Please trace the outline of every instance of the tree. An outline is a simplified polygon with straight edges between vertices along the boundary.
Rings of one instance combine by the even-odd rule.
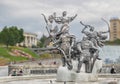
[[[41,47],[45,47],[46,45],[46,41],[48,38],[43,34],[44,35],[40,38],[38,46]]]
[[[120,45],[120,39],[117,39],[113,41],[108,41],[104,42],[105,44],[110,45]]]
[[[24,40],[23,31],[24,33],[23,29],[19,29],[15,26],[8,27],[6,25],[0,33],[0,42],[4,44],[8,47],[9,45],[13,46],[17,44],[18,43],[22,42]]]
[[[19,35],[20,35],[18,43],[21,43],[24,39],[25,38],[23,34],[24,32],[24,30],[22,29],[19,30]]]

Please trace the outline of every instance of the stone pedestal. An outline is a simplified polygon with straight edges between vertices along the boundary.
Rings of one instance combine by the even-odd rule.
[[[74,60],[72,60],[73,69],[72,69],[75,73],[77,71],[78,63],[78,61]],[[80,72],[85,73],[85,64],[83,63],[81,67],[81,68]]]
[[[102,67],[103,61],[101,60],[96,60],[94,65],[92,73],[95,74],[97,74],[100,70]]]
[[[63,82],[64,81],[72,81],[70,82],[75,81],[76,77],[76,72],[72,71],[73,70],[68,70],[67,67],[64,67],[60,66],[57,72],[57,81]]]
[[[76,80],[74,81],[79,82],[91,82],[99,80],[98,79],[98,75],[97,74],[89,73],[77,73],[76,76]]]
[[[73,63],[73,69],[72,70],[68,70],[68,68],[66,67],[61,66],[58,68],[57,75],[57,81],[61,81],[61,82],[65,81],[69,81],[70,83],[70,81],[79,82],[88,82],[97,81],[98,79],[97,71],[100,70],[101,66],[102,68],[102,60],[96,60],[95,64],[94,65],[92,73],[85,73],[85,64],[83,63],[81,68],[80,73],[76,73],[77,69],[78,62],[75,60],[71,62]]]
[[[60,66],[57,73],[57,81],[62,82],[66,81],[69,82],[73,82],[71,81],[76,82],[91,82],[99,80],[98,79],[98,75],[97,74],[89,73],[83,73],[85,72],[79,73],[74,72],[76,71],[68,70],[67,67],[64,67]]]

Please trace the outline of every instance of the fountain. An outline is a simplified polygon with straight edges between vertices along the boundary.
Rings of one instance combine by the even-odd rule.
[[[76,41],[75,35],[71,35],[69,32],[69,25],[77,16],[77,14],[73,15],[75,16],[69,17],[67,16],[67,12],[65,10],[59,18],[56,14],[57,13],[54,13],[48,17],[48,20],[44,14],[42,14],[44,17],[46,24],[46,28],[50,36],[51,40],[52,46],[48,46],[50,47],[54,47],[58,50],[59,50],[62,57],[62,65],[58,68],[57,75],[57,81],[64,82],[62,81],[67,81],[67,82],[71,81],[75,82],[88,81],[88,82],[93,81],[97,81],[98,79],[97,72],[101,69],[102,65],[102,61],[99,57],[99,48],[104,46],[103,41],[107,39],[107,35],[105,35],[103,34],[110,32],[108,31],[104,31],[106,32],[101,31],[97,32],[98,31],[95,31],[93,26],[84,24],[81,20],[80,23],[80,24],[84,26],[84,27],[81,32],[82,33],[85,35],[81,41],[79,42]],[[59,23],[61,25],[59,29],[58,27]],[[53,23],[54,22],[57,24],[53,25]],[[55,26],[56,25],[58,26]]]
[[[77,14],[71,17],[68,17],[66,11],[64,11],[61,16],[57,17],[56,13],[51,14],[48,18],[43,14],[42,14],[46,23],[46,28],[49,34],[50,43],[49,44],[46,48],[47,49],[56,49],[61,55],[62,64],[61,65],[57,70],[53,66],[50,71],[50,67],[48,69],[48,67],[44,69],[40,67],[37,67],[37,70],[40,74],[43,74],[43,75],[28,75],[16,77],[6,77],[0,78],[1,81],[2,79],[2,83],[9,84],[17,84],[15,83],[22,84],[20,83],[25,84],[27,83],[32,84],[55,84],[90,84],[117,84],[117,81],[119,84],[119,75],[115,74],[117,75],[105,74],[98,74],[102,67],[102,61],[99,55],[100,49],[100,48],[104,46],[103,41],[105,41],[107,38],[108,37],[104,34],[110,32],[108,31],[104,32],[102,31],[95,31],[93,26],[84,24],[81,20],[80,22],[80,26],[81,25],[84,27],[81,32],[84,36],[81,41],[76,41],[76,39],[75,35],[71,35],[69,32],[69,25],[77,16]],[[44,75],[43,72],[47,72],[51,71],[51,70],[57,72],[57,76],[56,74],[51,74],[45,73]],[[36,70],[33,69],[32,72],[34,74],[34,71],[36,74]],[[38,69],[42,69],[42,71],[40,70]],[[25,69],[29,70],[28,68]]]

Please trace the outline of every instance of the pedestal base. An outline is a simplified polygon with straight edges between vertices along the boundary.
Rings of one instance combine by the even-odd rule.
[[[57,81],[64,82],[64,81],[71,82],[71,81],[76,82],[91,82],[99,80],[98,79],[97,71],[100,70],[101,66],[102,68],[102,61],[100,60],[96,60],[95,64],[94,65],[92,73],[85,73],[85,64],[83,63],[81,68],[80,73],[76,73],[77,69],[77,66],[78,62],[76,61],[72,61],[73,65],[73,69],[72,70],[68,70],[67,66],[65,67],[61,66],[58,68],[57,75]]]
[[[70,81],[72,82],[75,81],[76,77],[76,73],[73,71],[72,70],[68,70],[67,67],[64,67],[60,66],[57,72],[57,81],[64,82],[65,81],[69,82],[67,81],[71,82]]]
[[[76,80],[74,81],[79,82],[91,82],[99,80],[98,79],[98,75],[97,74],[89,73],[77,73],[76,76]]]

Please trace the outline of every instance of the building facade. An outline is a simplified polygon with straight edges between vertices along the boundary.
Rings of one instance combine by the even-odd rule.
[[[110,21],[110,41],[113,41],[117,39],[120,39],[120,19],[116,18],[111,18]]]
[[[19,44],[21,46],[29,47],[36,46],[37,46],[37,34],[31,33],[24,33],[24,37],[25,37],[24,41]]]

